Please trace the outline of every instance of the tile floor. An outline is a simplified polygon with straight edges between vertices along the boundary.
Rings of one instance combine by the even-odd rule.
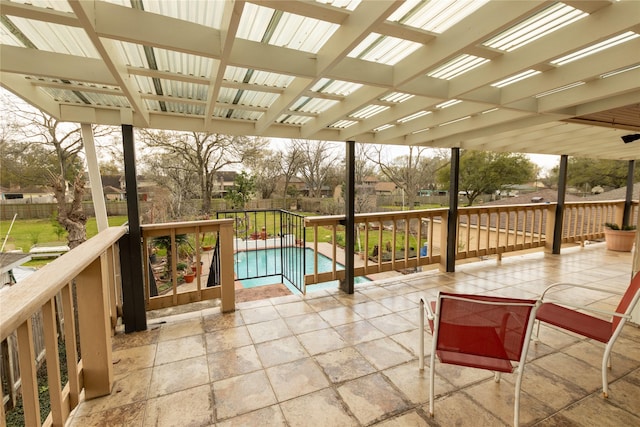
[[[513,375],[504,375],[501,383],[494,383],[491,372],[437,364],[435,418],[428,417],[428,369],[419,372],[416,349],[418,341],[418,301],[421,296],[433,297],[439,290],[535,298],[548,284],[559,281],[600,284],[623,290],[630,280],[631,254],[608,252],[601,243],[564,249],[561,257],[534,253],[459,265],[455,273],[424,272],[358,286],[352,296],[334,290],[239,303],[235,312],[223,315],[215,308],[150,320],[148,331],[113,338],[114,384],[112,395],[81,403],[67,423],[72,426],[492,426],[511,425],[513,417]],[[521,396],[521,426],[640,426],[640,328],[628,324],[614,349],[609,399],[601,397],[600,363],[603,345],[548,327],[541,328],[541,342],[530,347]],[[571,294],[574,300],[609,308],[615,301],[596,292]],[[425,339],[428,355],[431,341],[428,333]]]

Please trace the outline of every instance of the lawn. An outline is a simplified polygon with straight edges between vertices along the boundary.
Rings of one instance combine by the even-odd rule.
[[[12,249],[22,249],[23,252],[27,253],[34,244],[55,243],[66,244],[66,232],[50,219],[35,219],[33,220],[16,220],[11,228],[11,220],[6,220],[0,221],[0,232],[3,243],[6,240],[5,250]],[[97,226],[95,217],[90,217],[87,222],[87,238],[94,237],[97,233]],[[109,226],[116,226],[124,224],[127,220],[127,216],[114,216],[108,218]],[[39,266],[52,261],[39,259],[28,262],[24,265],[29,266]],[[11,230],[7,237],[10,226]]]

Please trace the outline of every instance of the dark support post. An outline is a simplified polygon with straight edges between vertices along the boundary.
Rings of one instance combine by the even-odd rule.
[[[622,224],[626,226],[630,225],[631,219],[631,213],[632,203],[634,184],[634,175],[635,161],[630,159],[628,166],[627,184],[625,201]]]
[[[129,233],[120,240],[120,255],[122,279],[123,305],[123,320],[126,333],[145,330],[147,327],[143,281],[142,240],[139,216],[138,198],[136,174],[136,163],[133,133],[133,127],[129,125],[122,125],[126,191]]]
[[[354,266],[355,230],[355,141],[346,141],[346,176],[345,199],[345,220],[344,224],[345,228],[345,279],[340,285],[342,290],[349,294],[354,294]]]
[[[457,224],[458,204],[460,155],[460,147],[455,147],[451,149],[450,173],[449,200],[449,207],[447,223],[447,245],[446,272],[455,272],[455,263],[457,243]]]
[[[560,254],[562,237],[563,223],[567,179],[568,155],[561,155],[560,162],[558,186],[557,202],[555,214],[555,218],[553,238],[553,243],[552,254]]]

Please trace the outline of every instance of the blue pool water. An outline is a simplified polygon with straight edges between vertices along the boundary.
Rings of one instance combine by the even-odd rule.
[[[293,286],[286,278],[282,279],[281,255],[280,248],[239,252],[235,254],[235,274],[245,288],[274,284],[283,282],[293,291]],[[289,275],[294,276],[296,282],[301,283],[303,279],[301,268],[302,248],[296,247],[283,247],[282,261],[286,266],[285,270],[289,272]],[[332,270],[332,259],[318,253],[318,272],[327,272]],[[305,274],[313,274],[314,268],[313,249],[305,248]],[[309,286],[308,289],[323,289],[327,287],[337,287],[337,281],[333,281]],[[363,283],[371,280],[361,275],[355,278],[354,283]],[[343,264],[337,263],[336,267],[339,271],[344,269]],[[268,277],[256,277],[258,276],[270,276]]]

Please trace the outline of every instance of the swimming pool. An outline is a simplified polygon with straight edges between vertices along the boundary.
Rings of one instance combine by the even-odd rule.
[[[249,288],[279,283],[283,283],[292,290],[298,291],[286,277],[282,277],[282,262],[286,263],[289,274],[294,276],[297,283],[302,283],[303,277],[301,267],[297,267],[296,263],[301,263],[303,247],[284,247],[281,254],[280,248],[258,250],[238,252],[235,255],[235,271],[237,279],[241,281],[244,288]],[[305,248],[305,263],[304,274],[313,274],[314,268],[313,249]],[[327,272],[332,270],[332,259],[318,253],[318,272]],[[307,286],[307,290],[314,290],[337,286],[337,281],[332,281]],[[354,279],[355,284],[368,282],[371,280],[363,276],[359,276]],[[337,263],[336,267],[339,271],[344,269],[343,264]]]

